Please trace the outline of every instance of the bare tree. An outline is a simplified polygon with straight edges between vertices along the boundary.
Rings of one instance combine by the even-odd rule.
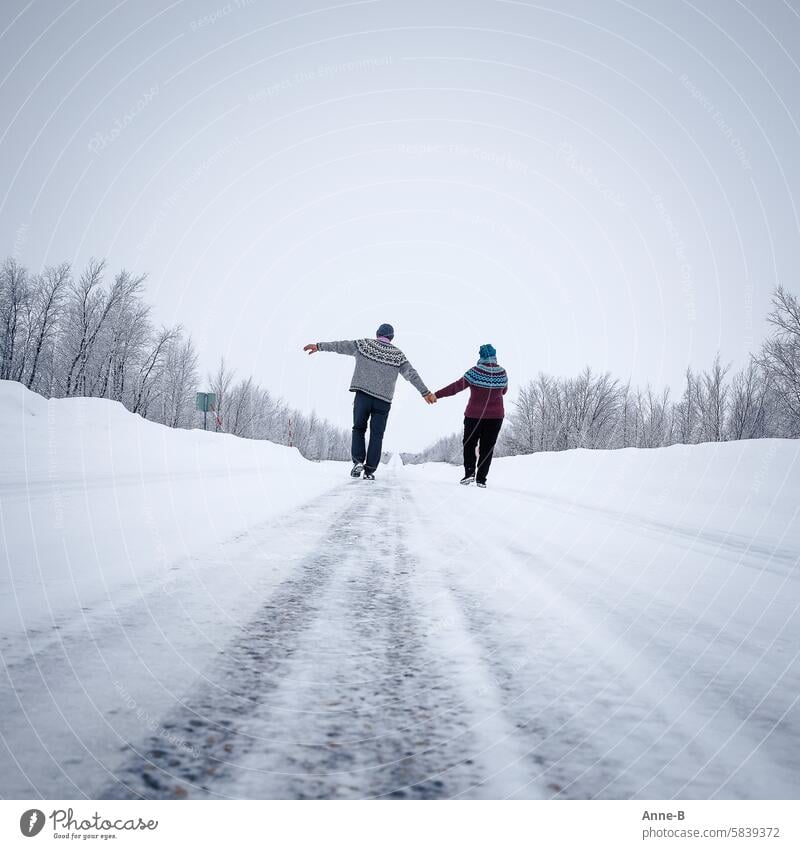
[[[19,338],[24,328],[24,321],[29,309],[30,295],[28,271],[13,258],[8,258],[0,270],[0,379],[15,379],[15,372],[20,352],[18,348]]]
[[[92,259],[72,291],[69,318],[72,324],[68,338],[72,348],[66,375],[64,390],[67,396],[91,394],[91,370],[93,366],[99,371],[104,358],[101,353],[96,362],[92,362],[104,333],[108,330],[117,310],[125,301],[138,293],[146,276],[134,277],[124,270],[118,273],[108,292],[103,291],[102,283],[106,260],[99,261]]]
[[[698,382],[691,369],[687,368],[685,376],[686,380],[683,395],[675,410],[675,435],[678,443],[691,444],[697,441],[699,417],[699,389]]]
[[[131,406],[131,411],[147,418],[152,405],[156,399],[156,394],[159,383],[163,375],[163,370],[170,346],[180,339],[182,330],[179,325],[173,328],[164,327],[153,336],[149,351],[142,362],[136,375]]]
[[[672,417],[669,402],[669,389],[665,388],[660,394],[655,394],[648,383],[644,392],[637,391],[636,396],[637,438],[636,447],[651,448],[667,445],[671,443]]]
[[[162,423],[175,428],[189,427],[191,423],[191,414],[193,409],[194,393],[197,383],[197,355],[191,337],[184,340],[175,340],[168,348],[163,378],[162,401]]]
[[[224,429],[227,413],[228,394],[234,377],[234,372],[226,367],[224,357],[222,357],[216,372],[213,376],[209,375],[208,380],[210,391],[214,393],[216,397],[216,401],[215,430],[219,431]]]
[[[101,397],[108,397],[114,400],[125,401],[131,380],[137,368],[146,357],[152,334],[150,319],[150,307],[142,301],[138,289],[133,289],[125,294],[119,301],[108,323],[102,348],[98,353],[90,394]]]
[[[774,390],[784,423],[783,427],[785,435],[795,438],[800,436],[800,300],[782,287],[778,287],[772,295],[773,310],[768,317],[768,321],[774,329],[774,335],[763,344],[760,360]]]
[[[515,454],[528,454],[540,450],[539,441],[543,433],[541,426],[541,404],[537,385],[532,382],[521,385],[507,424],[509,452]],[[545,376],[540,375],[540,380]]]
[[[769,435],[771,396],[768,379],[755,359],[751,359],[748,365],[734,376],[731,386],[729,410],[727,421],[727,438],[733,440],[760,438]]]
[[[717,353],[711,370],[702,374],[699,381],[697,398],[699,410],[699,425],[702,441],[719,442],[725,439],[725,421],[729,389],[725,382],[729,366],[722,367]]]
[[[255,404],[257,391],[252,378],[249,377],[240,381],[227,396],[226,411],[226,432],[239,436],[248,437],[253,435],[252,429],[255,418]]]
[[[47,348],[53,345],[62,316],[64,297],[67,289],[71,284],[71,270],[68,263],[61,263],[60,265],[47,267],[38,280],[33,300],[34,307],[30,343],[31,352],[30,366],[24,379],[25,385],[31,389],[36,389],[40,375],[39,368]]]

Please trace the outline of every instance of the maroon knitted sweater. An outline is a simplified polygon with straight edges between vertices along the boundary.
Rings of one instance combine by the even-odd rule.
[[[504,419],[504,411],[503,396],[507,391],[507,386],[500,388],[486,388],[470,384],[464,376],[434,393],[437,398],[452,396],[469,387],[470,395],[464,414],[466,418],[487,419]]]

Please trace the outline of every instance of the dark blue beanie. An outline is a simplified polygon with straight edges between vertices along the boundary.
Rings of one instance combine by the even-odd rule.
[[[479,350],[480,358],[485,359],[493,357],[496,357],[496,350],[493,345],[486,343],[488,344],[481,345]]]
[[[380,337],[382,336],[393,340],[394,334],[394,330],[393,326],[387,323],[382,323],[378,328],[376,332],[376,337]]]

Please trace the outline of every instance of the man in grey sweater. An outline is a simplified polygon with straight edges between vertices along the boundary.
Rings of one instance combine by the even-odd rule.
[[[351,477],[360,477],[363,471],[365,480],[373,480],[381,458],[383,437],[393,397],[398,373],[414,385],[426,402],[432,404],[436,402],[436,397],[426,386],[416,371],[400,349],[393,345],[394,329],[390,324],[381,324],[376,333],[376,339],[361,339],[350,341],[323,342],[305,345],[303,350],[311,354],[320,351],[329,351],[355,357],[355,367],[349,391],[354,392],[352,443],[351,452],[353,463]],[[369,446],[367,449],[365,436],[368,423],[370,431]]]

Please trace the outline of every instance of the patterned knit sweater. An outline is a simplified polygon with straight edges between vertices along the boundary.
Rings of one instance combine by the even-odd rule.
[[[351,341],[341,341],[317,343],[318,350],[338,353],[355,357],[355,367],[349,391],[360,391],[389,402],[392,401],[398,374],[408,380],[424,396],[430,392],[416,371],[400,349],[390,343],[374,339],[360,339]]]
[[[464,413],[465,417],[479,419],[504,419],[504,409],[503,398],[508,388],[507,373],[493,360],[482,360],[466,372],[464,376],[435,393],[437,398],[452,396],[469,387],[470,397]]]

